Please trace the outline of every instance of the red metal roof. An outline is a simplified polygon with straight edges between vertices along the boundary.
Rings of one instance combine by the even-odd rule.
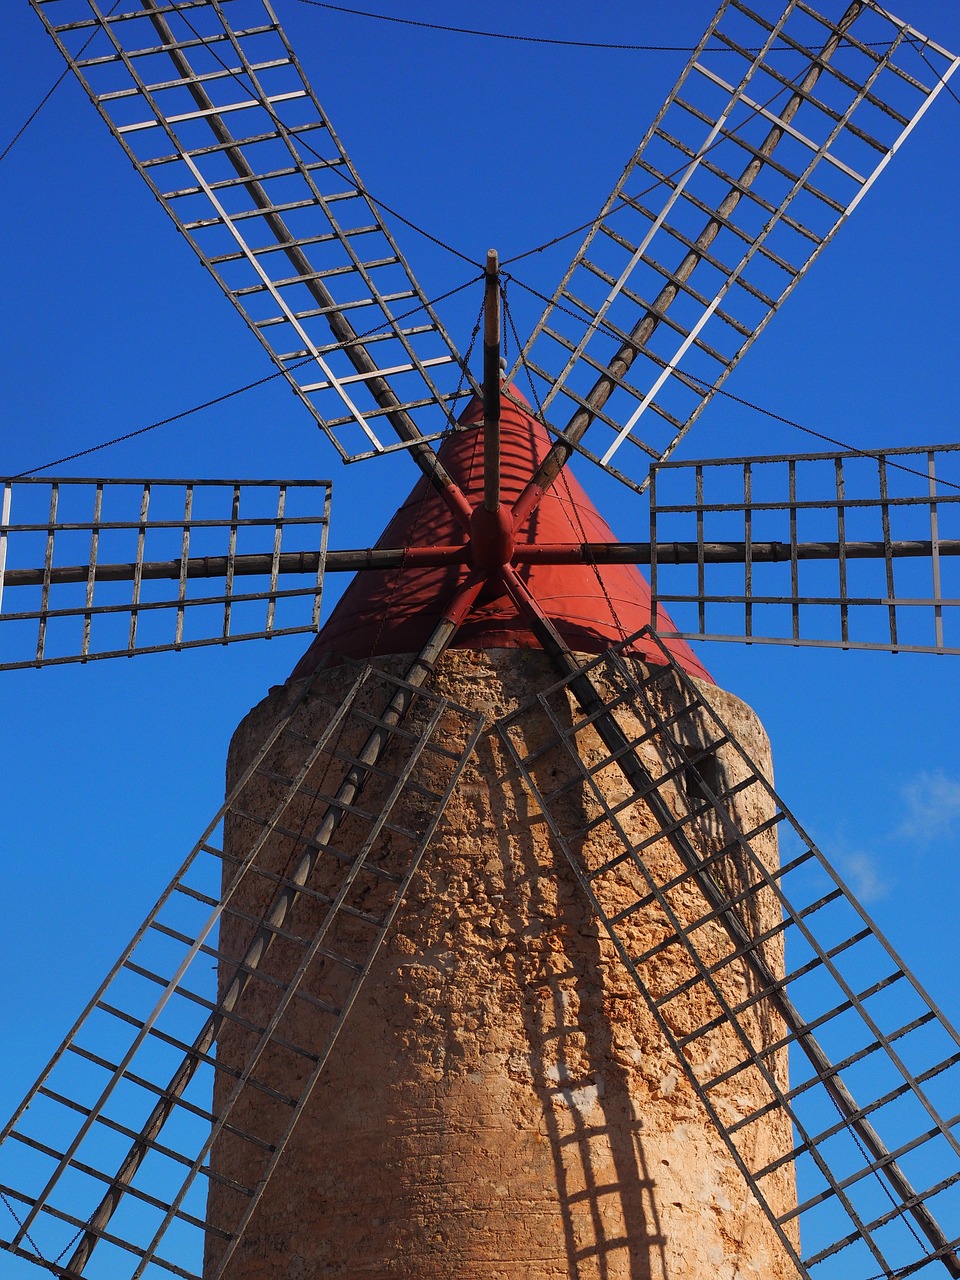
[[[329,653],[362,660],[376,654],[418,652],[469,571],[464,564],[436,568],[413,567],[359,572],[293,672],[294,678],[310,674]],[[571,650],[596,654],[650,623],[650,589],[634,565],[561,565],[536,563],[518,566],[518,573]],[[616,537],[567,468],[516,534],[516,543],[553,543],[614,542]],[[385,529],[376,546],[386,548],[463,544],[467,539],[444,502],[425,478],[421,478]],[[505,396],[501,422],[501,496],[504,506],[511,507],[551,445],[541,424]],[[509,597],[486,586],[452,642],[459,648],[540,648],[538,643]],[[483,501],[483,427],[454,432],[442,444],[438,455],[472,507]],[[687,644],[678,640],[665,642],[676,660],[690,674],[712,680]],[[482,405],[475,398],[459,421],[466,428],[482,422]],[[640,642],[633,651],[656,662],[660,656],[655,647]],[[661,612],[661,629],[675,629]],[[526,404],[516,387],[510,389],[510,396]]]

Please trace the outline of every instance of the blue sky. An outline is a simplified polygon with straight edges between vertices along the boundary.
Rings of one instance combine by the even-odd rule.
[[[0,1112],[9,1113],[219,803],[225,751],[233,727],[270,686],[283,681],[305,644],[297,639],[2,675],[4,869],[0,928],[9,962],[0,1007],[6,1052],[0,1065]],[[269,372],[266,357],[169,225],[76,85],[63,84],[0,166],[5,253],[3,473],[14,473],[202,402]],[[371,191],[479,262],[490,244],[510,257],[593,216],[685,61],[685,54],[568,50],[396,27],[279,0],[277,9],[318,95]],[[778,788],[947,1011],[960,1018],[956,905],[960,893],[960,771],[955,744],[960,705],[953,658],[712,646],[701,653],[719,683],[755,706],[773,739]],[[955,440],[960,378],[956,239],[960,105],[943,94],[901,154],[731,378],[730,390],[859,448]],[[404,458],[344,469],[293,396],[274,385],[73,465],[68,474],[330,477],[334,483],[332,546],[369,545],[416,476]],[[584,6],[565,1],[518,6],[490,0],[479,21],[487,28],[568,38],[691,46],[713,10],[705,3]],[[1,148],[61,73],[60,57],[24,0],[9,9],[0,58]],[[816,448],[816,442],[717,400],[690,436],[683,457]],[[404,227],[395,230],[429,297],[467,279],[470,269]],[[948,47],[960,48],[960,7],[945,0],[899,0],[901,15]],[[646,503],[581,473],[613,527],[625,537],[645,537]],[[549,293],[571,249],[519,263],[516,275]],[[404,15],[475,26],[478,9],[416,0]],[[480,295],[444,314],[463,348]],[[522,334],[534,324],[537,310],[514,288],[513,301]]]

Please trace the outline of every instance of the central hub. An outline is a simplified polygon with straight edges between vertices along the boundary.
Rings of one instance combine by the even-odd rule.
[[[489,511],[481,503],[473,510],[470,520],[470,562],[473,568],[491,570],[498,569],[510,563],[514,550],[514,523],[512,513],[502,505],[497,511]]]

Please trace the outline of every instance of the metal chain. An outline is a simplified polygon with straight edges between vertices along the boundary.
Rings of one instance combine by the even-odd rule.
[[[25,1232],[25,1237],[35,1252],[39,1263],[52,1272],[56,1273],[58,1264],[61,1260],[83,1233],[85,1228],[81,1227],[52,1262],[47,1259],[29,1232]],[[0,1198],[17,1224],[18,1228],[23,1228],[23,1222],[19,1217],[6,1194],[0,1191]]]

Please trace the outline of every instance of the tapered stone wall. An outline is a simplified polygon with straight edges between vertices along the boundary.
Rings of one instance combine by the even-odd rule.
[[[231,1280],[316,1280],[329,1276],[416,1280],[725,1280],[790,1278],[796,1274],[587,902],[498,735],[486,733],[458,786],[391,935],[385,944],[228,1273]],[[552,669],[539,651],[451,651],[444,657],[434,689],[495,720],[553,681]],[[235,734],[227,772],[234,778],[252,756],[289,691],[278,690],[251,712]],[[770,769],[768,743],[752,711],[729,694],[709,688],[710,700],[764,770]],[[743,1055],[733,1033],[721,1030],[690,1050],[697,1071],[712,1076]],[[624,926],[631,953],[639,953],[670,932],[655,906]],[[757,1106],[747,1071],[714,1095],[719,1108],[735,1118]],[[681,1035],[708,1015],[700,987],[665,1011],[673,1031]],[[777,1115],[750,1130],[762,1164],[790,1147]],[[689,962],[668,946],[654,980],[666,990],[683,983]],[[599,826],[580,849],[587,865],[598,865],[615,851],[610,830]],[[590,818],[590,800],[574,787],[561,801],[560,816],[575,828]],[[770,1199],[785,1209],[795,1198],[790,1165],[767,1182]],[[750,975],[732,966],[721,979],[731,1003],[749,997]],[[763,820],[763,803],[754,787],[744,793],[740,824],[750,830]],[[706,908],[692,885],[675,891],[677,909],[699,919]],[[626,869],[607,910],[637,899],[636,874]],[[715,922],[698,930],[701,950],[730,948],[723,928]],[[214,1168],[245,1181],[228,1143],[214,1149]],[[669,881],[671,850],[658,844],[648,852],[658,877]],[[758,931],[776,924],[776,906],[761,897],[754,902]],[[733,778],[743,765],[723,748],[719,765]],[[534,717],[524,730],[534,746],[548,728]],[[772,1042],[781,1028],[756,1026],[753,1034]],[[761,856],[773,865],[776,844],[769,834]],[[618,772],[607,781],[613,800],[624,784]],[[721,837],[703,821],[704,849]],[[786,1063],[774,1056],[769,1065],[783,1083]],[[776,969],[782,962],[772,942],[765,957]],[[277,1090],[292,1093],[294,1081],[274,1079]],[[383,663],[398,673],[407,663],[399,657]],[[223,940],[236,953],[242,939]]]

